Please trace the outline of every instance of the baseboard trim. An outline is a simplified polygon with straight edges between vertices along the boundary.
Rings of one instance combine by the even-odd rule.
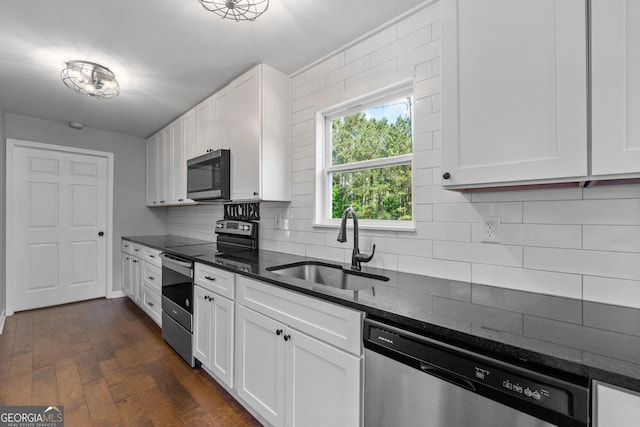
[[[120,291],[116,291],[110,292],[110,294],[105,298],[109,299],[112,299],[125,297],[127,296],[123,291],[119,290]]]

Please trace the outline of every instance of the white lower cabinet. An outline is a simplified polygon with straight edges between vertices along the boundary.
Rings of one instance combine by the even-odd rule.
[[[140,307],[161,327],[161,286],[162,276],[160,259],[158,250],[124,240],[122,242],[121,265],[121,277],[122,289],[125,294]]]
[[[353,323],[361,324],[362,314],[358,312],[243,277],[237,277],[236,340],[236,390],[241,399],[273,426],[359,426],[361,422],[361,380],[362,364],[361,333],[359,325],[357,335],[353,337]],[[321,331],[355,340],[355,354],[342,347],[330,344],[313,335],[313,331]]]
[[[131,266],[132,264],[131,255],[125,252],[121,252],[121,286],[123,293],[127,296],[131,297]]]
[[[194,271],[194,338],[193,342],[194,350],[194,357],[200,361],[204,369],[218,380],[233,389],[234,381],[234,329],[235,309],[233,300],[235,288],[235,274],[210,266],[195,262]]]
[[[640,393],[636,393],[598,382],[594,382],[594,406],[593,427],[635,427],[640,426]]]
[[[233,387],[233,360],[234,338],[234,302],[199,285],[194,285],[194,357],[200,361],[206,370],[229,387]]]

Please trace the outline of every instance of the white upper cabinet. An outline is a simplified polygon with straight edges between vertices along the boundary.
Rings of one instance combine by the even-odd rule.
[[[640,28],[637,24],[640,20],[640,10],[637,0],[592,0],[591,27],[592,55],[592,173],[595,177],[624,178],[640,176],[640,97]]]
[[[185,155],[185,159],[188,160],[195,157],[196,147],[196,136],[195,107],[185,113],[182,117],[183,127],[184,151]]]
[[[231,199],[236,200],[290,201],[290,155],[289,132],[289,80],[287,76],[264,64],[259,64],[233,81],[227,86],[198,104],[174,122],[147,140],[147,206],[163,206],[195,203],[186,197],[186,161],[216,149],[229,149],[231,158]]]
[[[193,143],[188,147],[186,143],[186,137],[193,137],[193,128],[187,127],[194,123],[194,115],[187,113],[170,124],[147,140],[147,206],[164,206],[193,203],[186,195],[187,188],[186,183],[187,176],[186,166],[187,154],[193,147]]]
[[[500,186],[528,183],[541,183],[583,180],[587,177],[587,75],[586,2],[582,0],[459,0],[441,2],[442,36],[442,184],[450,188],[466,188]]]
[[[233,100],[228,86],[213,95],[211,101],[212,105],[213,123],[213,128],[212,132],[213,138],[213,149],[230,149],[232,142],[231,138],[233,127]]]
[[[146,173],[146,204],[150,206],[157,205],[159,200],[159,181],[158,177],[159,167],[159,155],[162,144],[163,136],[163,132],[162,130],[147,139],[146,146]]]
[[[267,65],[259,64],[233,81],[228,88],[232,98],[231,161],[231,199],[236,200],[259,200],[286,201],[290,200],[290,175],[288,99],[288,77]]]
[[[212,97],[209,97],[195,106],[195,151],[194,155],[197,156],[204,154],[213,149],[213,119],[214,121],[213,110]]]

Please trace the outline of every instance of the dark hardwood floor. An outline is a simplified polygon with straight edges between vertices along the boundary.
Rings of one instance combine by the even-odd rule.
[[[162,339],[160,329],[128,297],[110,300],[100,299],[18,313],[6,319],[4,330],[0,338],[0,405],[63,405],[66,426],[254,426],[261,425],[223,389],[200,369],[191,369]]]

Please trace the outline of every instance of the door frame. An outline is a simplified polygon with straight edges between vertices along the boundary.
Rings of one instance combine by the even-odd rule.
[[[14,261],[13,250],[14,240],[11,232],[14,222],[14,210],[6,201],[13,200],[14,192],[14,182],[13,177],[15,148],[26,148],[65,153],[86,155],[96,157],[105,158],[107,162],[107,221],[105,233],[108,237],[106,251],[107,261],[106,268],[105,293],[106,299],[116,296],[113,289],[113,207],[114,159],[113,153],[78,148],[74,147],[58,145],[7,138],[6,143],[6,182],[5,205],[6,209],[5,232],[6,239],[5,246],[5,254],[6,316],[14,315],[14,300],[16,292],[16,275],[12,266]]]

